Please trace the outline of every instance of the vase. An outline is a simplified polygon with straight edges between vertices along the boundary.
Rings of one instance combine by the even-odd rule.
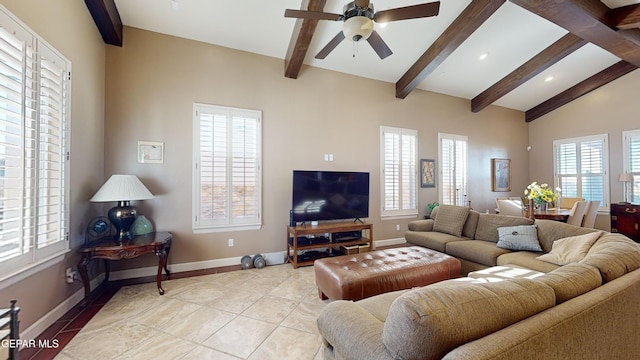
[[[542,202],[539,204],[539,208],[540,212],[547,212],[548,210],[548,203],[546,202]]]
[[[134,236],[143,235],[153,232],[153,226],[149,220],[143,215],[138,215],[132,225],[130,230],[131,232]]]

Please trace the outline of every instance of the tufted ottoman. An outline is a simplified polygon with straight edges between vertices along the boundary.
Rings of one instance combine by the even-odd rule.
[[[461,265],[459,260],[451,256],[432,250],[416,246],[411,247],[395,248],[351,255],[346,255],[319,259],[314,262],[315,277],[321,299],[342,300],[358,300],[382,293],[422,286],[452,278],[459,277]]]

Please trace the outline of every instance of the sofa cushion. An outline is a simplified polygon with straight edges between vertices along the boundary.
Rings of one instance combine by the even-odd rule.
[[[546,253],[550,252],[554,241],[571,236],[580,235],[592,232],[601,231],[591,228],[580,227],[553,220],[536,220],[535,222],[538,227],[538,240],[544,252]]]
[[[498,282],[445,286],[428,286],[412,290],[399,296],[392,304],[383,329],[383,342],[392,357],[403,359],[441,359],[445,354],[458,346],[480,338],[551,307],[555,305],[555,295],[553,289],[542,283],[527,279],[515,279]]]
[[[445,205],[440,205],[435,220],[433,230],[439,232],[445,233],[461,237],[463,228],[471,208],[459,206]]]
[[[541,252],[542,250],[538,241],[537,234],[537,226],[535,225],[524,225],[505,227],[498,227],[498,233],[499,239],[497,243],[498,247],[505,249],[517,251],[536,251]]]
[[[495,214],[479,214],[479,219],[474,238],[480,240],[491,241],[497,244],[498,238],[498,228],[508,226],[531,225],[535,222],[529,218],[510,216]]]
[[[502,266],[507,266],[514,265],[523,267],[529,269],[546,273],[559,268],[559,265],[553,264],[535,259],[542,254],[538,252],[520,251],[516,252],[512,252],[498,256],[497,265]]]
[[[556,297],[556,305],[573,298],[586,293],[598,287],[602,284],[602,279],[598,269],[589,265],[578,263],[572,263],[561,267],[540,277],[536,278],[536,280],[544,283],[554,289]]]
[[[603,233],[599,231],[580,235],[572,236],[557,240],[553,242],[552,249],[549,253],[537,257],[538,260],[544,261],[559,265],[566,265],[570,263],[578,262],[586,256],[589,250],[595,242]]]
[[[407,231],[405,234],[405,238],[409,243],[431,249],[437,251],[445,253],[446,245],[448,242],[462,241],[463,239],[457,236],[452,235],[433,231]]]
[[[619,277],[640,267],[640,245],[632,240],[620,234],[606,233],[600,237],[591,248],[584,259],[580,262],[597,267],[602,276],[604,282],[609,282]]]
[[[472,210],[470,210],[466,221],[463,227],[462,236],[469,239],[473,239],[474,238],[476,229],[480,214],[476,211]]]
[[[499,256],[510,252],[509,250],[498,248],[495,243],[487,241],[477,240],[464,240],[462,241],[450,242],[446,244],[445,252],[449,255],[477,263],[487,266],[493,266],[497,265],[496,261]]]

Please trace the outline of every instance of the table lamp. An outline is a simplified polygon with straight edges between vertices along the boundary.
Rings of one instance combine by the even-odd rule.
[[[633,180],[633,175],[629,173],[621,173],[619,176],[619,182],[623,182],[624,190],[624,201],[625,203],[629,202],[629,192],[630,194],[629,187],[630,184]]]
[[[154,197],[139,179],[134,175],[121,175],[113,174],[89,201],[93,202],[117,202],[117,205],[108,211],[108,217],[117,230],[116,239],[121,243],[126,240],[134,238],[130,232],[130,228],[136,217],[136,208],[130,205],[130,201],[135,200],[146,200]]]

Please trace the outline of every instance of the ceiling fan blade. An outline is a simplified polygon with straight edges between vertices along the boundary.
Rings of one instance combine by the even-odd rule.
[[[370,1],[368,0],[355,0],[355,5],[360,8],[367,8],[369,5]]]
[[[322,49],[321,49],[315,57],[317,59],[325,59],[327,55],[341,43],[345,38],[345,37],[342,31],[341,31]]]
[[[389,56],[393,54],[391,50],[377,32],[374,30],[368,38],[367,41],[382,60]]]
[[[376,12],[373,19],[375,22],[382,23],[401,20],[437,16],[439,12],[440,2],[436,0],[436,2],[429,3],[385,10]]]
[[[342,20],[343,15],[339,14],[328,13],[315,11],[297,10],[290,9],[286,9],[284,15],[285,17],[294,18],[308,19],[317,20],[330,20],[337,21]]]

